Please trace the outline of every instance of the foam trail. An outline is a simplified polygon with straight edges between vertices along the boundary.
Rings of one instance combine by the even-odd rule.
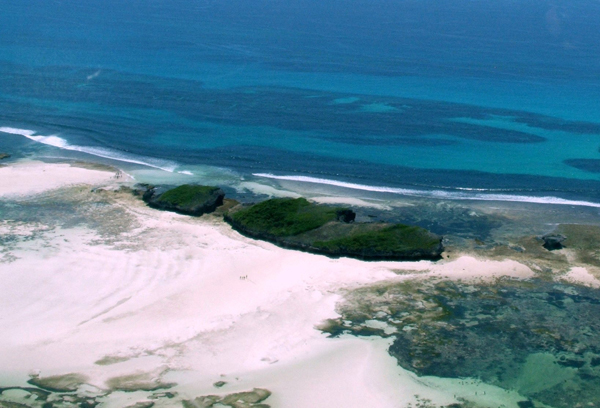
[[[108,159],[143,165],[173,173],[178,164],[169,161],[156,159],[148,157],[130,155],[126,155],[118,151],[111,149],[99,147],[87,146],[71,145],[64,139],[54,135],[47,136],[37,135],[35,131],[9,127],[0,127],[0,132],[24,136],[33,141],[71,151],[77,151]]]
[[[387,193],[409,196],[437,198],[440,199],[465,200],[500,201],[563,205],[585,206],[590,207],[600,208],[600,203],[562,199],[557,197],[547,196],[540,197],[503,194],[468,193],[437,190],[431,190],[433,191],[384,187],[364,185],[333,180],[303,176],[281,176],[265,173],[253,173],[254,176],[273,179],[303,182],[309,183],[329,185],[358,190]]]

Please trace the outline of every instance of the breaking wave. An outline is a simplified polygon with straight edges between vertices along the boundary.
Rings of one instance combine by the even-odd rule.
[[[254,173],[253,176],[272,179],[293,181],[334,186],[357,190],[386,193],[417,197],[459,200],[503,201],[512,202],[519,202],[545,204],[566,205],[583,206],[600,208],[600,203],[586,201],[570,200],[557,197],[547,196],[532,196],[508,194],[482,193],[483,189],[471,189],[463,188],[458,191],[434,190],[423,190],[400,188],[376,186],[365,185],[334,180],[304,176],[280,176],[267,173]]]
[[[0,132],[18,135],[21,135],[31,140],[44,144],[67,150],[85,153],[99,157],[130,163],[139,164],[173,173],[178,164],[170,161],[124,153],[117,150],[107,148],[90,146],[82,146],[69,144],[68,141],[55,135],[44,136],[36,134],[36,132],[31,130],[8,127],[0,127]]]

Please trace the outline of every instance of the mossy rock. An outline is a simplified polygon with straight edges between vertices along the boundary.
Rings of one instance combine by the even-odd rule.
[[[351,235],[324,241],[317,241],[312,244],[320,250],[335,253],[343,253],[364,258],[392,258],[396,257],[413,258],[438,258],[442,251],[441,238],[420,227],[400,224],[384,224],[383,228],[356,232]]]
[[[187,184],[163,191],[161,191],[166,189],[149,186],[143,196],[144,201],[151,207],[163,210],[172,211],[183,214],[189,215],[198,216],[215,211],[217,207],[222,206],[225,193],[218,187]]]
[[[228,216],[227,220],[236,225],[256,234],[267,234],[274,237],[285,237],[294,236],[317,228],[337,219],[338,213],[347,210],[345,209],[315,205],[302,198],[293,199],[287,198],[280,198],[265,201],[234,213]]]
[[[252,206],[227,214],[224,219],[237,231],[249,237],[265,240],[286,248],[303,250],[308,252],[322,254],[333,257],[351,257],[368,260],[378,260],[383,259],[402,260],[439,259],[443,247],[441,242],[442,238],[422,228],[397,224],[354,223],[355,213],[349,209],[309,203],[305,198],[292,199],[288,198],[268,200]]]

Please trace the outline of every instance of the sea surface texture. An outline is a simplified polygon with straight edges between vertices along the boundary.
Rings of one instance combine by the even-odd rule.
[[[57,1],[3,0],[0,20],[0,148],[16,154],[56,156],[74,151],[156,167],[175,172],[194,173],[195,166],[213,166],[243,176],[273,177],[327,184],[349,183],[361,189],[430,196],[489,199],[548,202],[558,199],[600,203],[600,5],[599,1],[527,0],[464,1],[403,0],[295,1],[117,0]]]

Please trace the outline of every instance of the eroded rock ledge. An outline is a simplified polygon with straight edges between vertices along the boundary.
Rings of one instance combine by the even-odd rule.
[[[150,207],[189,215],[198,216],[213,212],[220,206],[226,222],[243,235],[273,243],[281,247],[334,257],[348,257],[366,260],[439,260],[443,251],[442,237],[420,227],[393,223],[355,222],[356,214],[349,208],[315,204],[303,198],[280,198],[267,200],[253,205],[240,205],[232,200],[227,200],[227,205],[223,206],[225,194],[219,187],[192,185],[183,185],[173,188],[166,186],[153,186],[141,184],[134,190]]]
[[[292,199],[285,198],[268,200],[251,206],[234,208],[225,215],[225,220],[237,231],[247,236],[271,242],[282,247],[335,257],[350,257],[365,260],[406,260],[439,259],[443,250],[442,238],[420,227],[386,223],[354,223],[355,215],[351,209],[312,204],[303,198]]]
[[[142,194],[142,198],[150,207],[162,210],[166,210],[188,215],[197,216],[213,212],[222,205],[225,194],[219,187],[205,186],[190,184],[186,184],[174,188],[170,188],[162,186],[158,187],[147,185],[141,185],[140,188],[145,190]]]

